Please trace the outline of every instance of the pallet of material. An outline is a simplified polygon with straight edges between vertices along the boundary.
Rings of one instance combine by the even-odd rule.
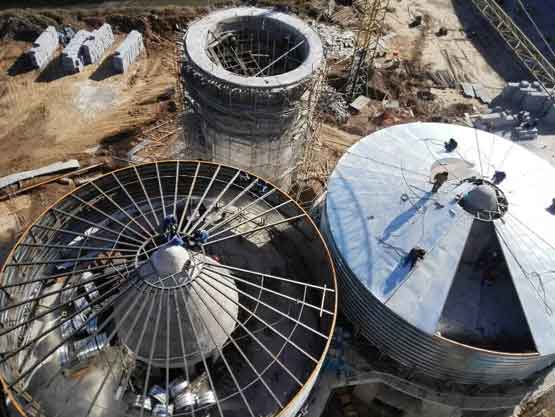
[[[74,73],[82,71],[84,64],[84,58],[82,52],[83,43],[92,36],[91,32],[83,30],[79,30],[63,50],[61,60],[63,69],[68,73]]]
[[[107,49],[110,48],[114,41],[114,37],[111,26],[109,24],[105,23],[98,29],[92,32],[92,35],[83,42],[82,49],[82,53],[85,65],[95,64],[99,61]]]
[[[59,40],[57,30],[52,26],[48,26],[33,43],[33,47],[28,50],[27,54],[30,63],[34,68],[43,69],[52,59],[59,45]]]
[[[112,58],[113,67],[116,72],[122,73],[126,72],[128,68],[138,57],[144,48],[143,38],[141,33],[133,29],[127,36],[117,49]]]

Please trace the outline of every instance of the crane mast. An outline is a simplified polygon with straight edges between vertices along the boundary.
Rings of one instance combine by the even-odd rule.
[[[383,25],[389,4],[389,0],[360,0],[352,6],[358,9],[359,13],[355,45],[351,61],[350,71],[346,86],[346,92],[349,98],[353,99],[362,94],[368,95],[368,82],[370,78],[373,65],[383,33]]]
[[[495,0],[471,0],[472,4],[493,27],[508,45],[520,61],[529,71],[532,75],[545,89],[555,86],[555,69],[550,62],[539,50],[514,22],[510,17]]]

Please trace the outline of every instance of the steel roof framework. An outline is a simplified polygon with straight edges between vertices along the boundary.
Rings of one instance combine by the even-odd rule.
[[[0,298],[2,358],[0,362],[9,394],[20,401],[39,366],[59,354],[95,321],[99,323],[86,337],[94,343],[84,354],[102,358],[107,368],[88,404],[87,416],[98,412],[97,399],[105,395],[118,375],[128,372],[129,353],[147,349],[151,355],[144,359],[142,390],[136,390],[135,406],[142,417],[153,399],[150,395],[155,373],[167,400],[156,406],[184,405],[174,415],[202,415],[210,410],[222,417],[226,416],[224,402],[237,397],[246,414],[253,417],[262,411],[285,415],[300,401],[302,391],[310,388],[323,362],[335,321],[335,289],[331,261],[315,227],[306,214],[294,201],[270,184],[244,171],[212,163],[181,161],[169,161],[130,167],[107,175],[75,190],[50,208],[25,233],[4,266]],[[315,253],[325,254],[323,271],[330,273],[321,283],[305,274],[301,276],[280,275],[263,266],[251,269],[248,262],[215,262],[216,257],[226,259],[226,246],[235,241],[271,243],[276,235],[300,232],[316,237]],[[170,215],[176,219],[177,235],[188,242],[195,273],[183,278],[184,272],[150,278],[140,272],[154,254],[167,244],[161,237],[163,226]],[[170,375],[174,377],[174,359],[181,359],[182,378],[192,387],[195,382],[188,359],[198,356],[208,385],[203,391],[184,391],[181,397],[172,397]],[[233,388],[223,390],[213,374],[214,357]],[[48,350],[29,363],[27,356],[45,338],[52,339]],[[65,394],[66,399],[79,394],[87,377],[85,371]],[[49,378],[48,386],[68,372],[62,365]],[[170,352],[170,339],[181,340],[179,352]],[[297,397],[279,391],[278,385],[291,386]],[[224,345],[209,342],[223,332],[227,339]],[[292,356],[307,363],[309,368],[291,365]],[[268,405],[252,398],[254,392],[270,399]],[[193,238],[200,229],[208,235],[202,242]],[[166,345],[165,354],[156,359],[154,351]],[[222,323],[223,317],[234,322],[231,330]],[[264,360],[254,355],[246,345],[255,347]],[[64,335],[64,327],[75,325],[72,333]],[[38,331],[34,328],[39,321],[47,323]],[[197,348],[191,350],[190,338],[196,340]],[[199,340],[208,340],[210,352]],[[252,257],[264,253],[253,248]],[[155,365],[166,360],[160,371]],[[86,321],[75,322],[84,313]],[[130,346],[133,332],[136,346]],[[276,379],[269,379],[270,370]],[[158,339],[163,332],[166,340]]]

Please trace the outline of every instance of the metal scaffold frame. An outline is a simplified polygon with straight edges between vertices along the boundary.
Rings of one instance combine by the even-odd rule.
[[[296,201],[306,209],[312,206],[314,200],[308,200],[302,196],[305,191],[312,189],[311,180],[318,176],[319,170],[319,161],[316,157],[318,154],[320,146],[319,135],[323,120],[322,113],[319,107],[320,98],[323,87],[327,82],[328,74],[328,66],[325,60],[314,78],[309,95],[306,101],[306,106],[308,113],[306,120],[306,124],[302,138],[304,141],[303,156],[298,165],[294,174],[293,181],[296,189],[295,196]]]
[[[0,352],[0,384],[27,412],[44,415],[50,404],[45,395],[38,403],[33,400],[37,391],[28,384],[37,372],[48,381],[39,388],[45,393],[52,385],[73,377],[71,384],[52,401],[67,404],[95,380],[94,395],[86,400],[87,416],[95,417],[98,398],[111,397],[115,389],[123,385],[130,405],[140,411],[120,411],[121,403],[112,403],[114,415],[144,415],[156,399],[157,407],[177,416],[229,415],[222,404],[236,403],[251,417],[268,413],[267,404],[259,398],[267,395],[272,415],[289,416],[297,392],[309,389],[323,363],[335,322],[336,306],[335,278],[329,254],[309,216],[288,195],[253,174],[230,167],[201,161],[162,161],[133,166],[109,173],[73,191],[54,204],[25,232],[5,263],[0,282]],[[287,266],[280,267],[281,260],[258,263],[247,262],[246,247],[253,258],[267,252],[269,243],[286,251],[292,245],[302,248],[323,272],[306,274],[287,253]],[[156,264],[156,254],[165,252],[177,238],[190,256],[189,261],[176,273],[147,268]],[[58,409],[57,417],[70,415],[72,405]],[[35,349],[43,338],[50,337],[48,349]],[[94,378],[77,362],[100,371]],[[181,391],[175,393],[174,377],[181,381]],[[129,372],[136,372],[133,384],[128,384]],[[41,371],[46,359],[55,366]],[[89,339],[95,343],[78,350]],[[277,388],[290,387],[285,395]],[[321,255],[324,267],[315,261]],[[207,377],[207,386],[199,385]]]
[[[383,32],[383,25],[389,4],[389,0],[362,0],[354,4],[359,10],[359,18],[356,41],[351,61],[351,67],[346,89],[347,95],[353,99],[362,94],[368,96],[368,82],[371,75],[372,68]]]
[[[550,88],[555,86],[555,68],[550,62],[539,50],[514,22],[508,14],[493,0],[471,0],[474,6],[499,34],[515,54],[520,61],[529,71],[535,79],[545,87]]]

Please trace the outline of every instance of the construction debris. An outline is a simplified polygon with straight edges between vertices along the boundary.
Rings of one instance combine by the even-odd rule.
[[[515,116],[503,111],[475,116],[474,126],[479,129],[487,131],[499,131],[511,129],[519,125],[519,120]]]
[[[513,112],[525,112],[530,114],[532,119],[543,123],[549,126],[555,126],[555,98],[551,96],[552,92],[546,90],[540,83],[536,82],[531,83],[526,81],[516,83],[508,83],[500,94],[495,99],[495,103],[503,109],[507,109]],[[523,135],[521,131],[517,132],[519,137]]]
[[[313,27],[317,30],[319,34],[327,54],[328,58],[336,59],[340,59],[352,56],[355,44],[355,33],[350,30],[343,30],[337,27],[319,23]]]
[[[52,59],[59,44],[58,41],[58,34],[56,30],[53,26],[48,26],[44,32],[33,42],[33,46],[27,53],[31,66],[42,70]]]
[[[462,89],[462,93],[464,97],[473,98],[475,98],[474,88],[472,84],[464,82],[460,84]]]
[[[448,34],[448,29],[444,27],[442,27],[436,32],[436,36],[440,37],[445,36]]]
[[[489,104],[492,102],[492,98],[488,92],[487,92],[483,86],[476,84],[473,85],[475,95],[481,102],[485,104]]]
[[[19,189],[13,192],[0,196],[0,200],[4,200],[8,198],[12,198],[18,195],[25,193],[34,189],[50,183],[56,182],[65,185],[70,185],[73,183],[70,178],[71,177],[83,174],[89,172],[93,170],[98,169],[105,165],[104,163],[97,163],[78,170],[74,171],[70,173],[65,173],[55,177],[30,185]],[[77,180],[73,182],[76,184],[80,181]],[[81,179],[81,183],[83,183],[84,179]],[[88,177],[90,181],[92,177]]]
[[[130,64],[134,62],[144,48],[143,38],[141,33],[133,29],[127,36],[117,49],[113,57],[113,66],[116,71],[122,73],[126,72]]]
[[[318,105],[319,109],[321,112],[332,116],[335,121],[339,124],[345,123],[350,118],[349,108],[345,96],[329,85],[327,84],[323,86]]]
[[[114,42],[114,37],[110,24],[105,23],[98,29],[92,32],[91,36],[84,41],[82,48],[82,52],[85,65],[94,64],[98,62],[104,53]]]
[[[70,74],[82,71],[85,64],[83,54],[81,53],[81,49],[85,41],[92,36],[91,32],[83,30],[79,30],[64,49],[62,53],[61,60],[62,66],[65,72]]]
[[[370,98],[360,95],[362,96],[358,96],[355,100],[350,103],[350,107],[355,110],[359,112],[370,103]]]
[[[418,15],[409,23],[409,27],[412,28],[422,25],[423,20],[423,16],[422,15]]]
[[[68,171],[80,168],[80,163],[76,160],[71,160],[64,162],[58,162],[35,170],[25,171],[7,176],[0,179],[0,189],[4,188],[22,181],[36,177],[48,175],[64,171]]]

